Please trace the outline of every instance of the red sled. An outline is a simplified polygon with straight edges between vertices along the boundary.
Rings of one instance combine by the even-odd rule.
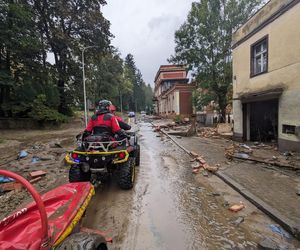
[[[65,249],[76,249],[107,250],[107,242],[113,241],[109,238],[106,238],[103,232],[96,230],[84,228],[80,226],[81,219],[91,199],[95,192],[93,186],[88,182],[69,183],[58,187],[40,196],[33,186],[24,178],[12,172],[4,170],[0,170],[0,175],[11,177],[23,185],[32,196],[34,201],[23,208],[17,211],[0,221],[0,250],[10,250]]]

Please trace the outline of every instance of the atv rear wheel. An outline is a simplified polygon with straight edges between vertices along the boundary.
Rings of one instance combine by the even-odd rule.
[[[106,250],[108,249],[104,237],[101,236],[96,234],[92,234],[81,232],[77,233],[72,234],[68,237],[56,248],[54,249],[63,250]]]
[[[135,158],[133,157],[129,157],[128,161],[124,163],[119,165],[118,170],[118,184],[121,189],[123,189],[127,190],[132,188],[134,184],[135,178]]]
[[[70,183],[75,182],[86,182],[90,181],[91,176],[90,172],[86,173],[82,171],[79,165],[71,165],[69,172],[69,181]]]
[[[135,166],[140,166],[140,145],[136,145],[135,156]]]

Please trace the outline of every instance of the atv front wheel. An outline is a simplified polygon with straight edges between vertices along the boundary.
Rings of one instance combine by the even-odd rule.
[[[77,233],[72,234],[68,237],[56,248],[54,249],[63,250],[106,250],[108,249],[104,237],[101,236],[96,234],[92,234],[81,232]]]
[[[70,183],[75,182],[86,182],[90,181],[91,176],[90,172],[86,173],[82,171],[79,165],[71,165],[69,172],[69,181]]]
[[[118,184],[121,189],[123,189],[127,190],[132,188],[134,184],[135,178],[135,158],[133,157],[129,157],[128,161],[124,163],[119,165],[118,170]]]

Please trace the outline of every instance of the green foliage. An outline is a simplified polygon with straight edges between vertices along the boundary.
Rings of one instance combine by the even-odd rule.
[[[207,106],[210,102],[215,100],[216,99],[214,93],[212,92],[206,91],[200,90],[202,89],[198,89],[194,91],[193,91],[192,95],[193,105],[197,108],[195,109],[200,111],[203,110],[205,106]]]
[[[81,1],[73,0],[29,0],[19,1],[11,0],[9,1],[1,1],[0,6],[0,116],[11,117],[32,117],[38,120],[64,121],[65,117],[59,114],[72,115],[73,106],[83,106],[82,67],[82,52],[84,48],[87,96],[93,102],[101,98],[109,99],[118,106],[122,106],[125,110],[132,109],[145,110],[146,106],[152,105],[146,95],[151,95],[151,88],[146,87],[140,72],[135,66],[133,55],[128,56],[124,62],[116,49],[111,46],[110,41],[112,37],[109,21],[104,18],[101,10],[106,1],[102,0]],[[54,57],[53,65],[47,62],[49,53]]]
[[[232,66],[231,49],[232,35],[235,30],[248,19],[257,8],[261,1],[257,0],[200,0],[202,1],[192,3],[192,7],[189,13],[186,21],[175,34],[175,44],[176,42],[175,54],[170,58],[170,62],[187,65],[192,72],[200,88],[209,90],[209,95],[213,97],[218,104],[222,114],[225,115],[225,110],[227,103],[226,97],[232,81]],[[206,98],[202,96],[200,100],[210,99],[210,97]],[[205,102],[201,101],[200,108]]]
[[[51,121],[52,122],[60,123],[67,122],[67,117],[55,110],[47,106],[46,96],[44,95],[38,95],[36,99],[33,102],[33,106],[31,112],[29,112],[29,116],[38,121],[45,122]]]
[[[174,118],[174,122],[179,123],[181,122],[181,118],[180,115],[176,115]]]

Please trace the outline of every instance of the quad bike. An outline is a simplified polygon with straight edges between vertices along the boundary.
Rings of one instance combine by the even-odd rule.
[[[99,231],[81,227],[81,219],[94,193],[94,188],[89,182],[75,183],[71,183],[60,186],[40,196],[33,186],[24,178],[12,172],[4,170],[0,170],[0,175],[10,177],[22,184],[32,196],[34,201],[23,208],[19,210],[0,221],[0,249],[13,250],[35,250],[39,249],[44,250],[56,249],[61,250],[107,250],[107,241],[111,241],[111,239],[105,238],[104,234]]]
[[[77,136],[78,148],[68,153],[65,158],[66,163],[71,166],[69,172],[69,181],[74,182],[89,181],[96,186],[108,179],[111,175],[116,174],[118,184],[121,189],[130,189],[133,187],[135,179],[135,166],[139,166],[140,162],[140,148],[137,141],[137,135],[133,132],[127,132],[127,138],[121,139],[119,140],[112,136],[104,133],[98,133],[85,137],[82,134]]]

